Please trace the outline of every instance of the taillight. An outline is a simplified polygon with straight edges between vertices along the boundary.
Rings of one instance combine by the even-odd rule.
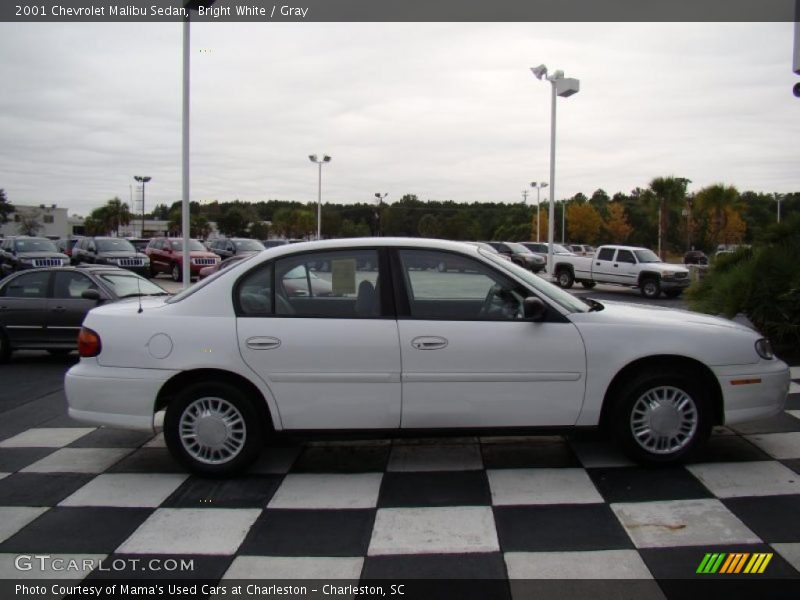
[[[78,349],[80,357],[96,357],[101,351],[102,347],[100,338],[98,334],[92,330],[82,326],[78,338]]]

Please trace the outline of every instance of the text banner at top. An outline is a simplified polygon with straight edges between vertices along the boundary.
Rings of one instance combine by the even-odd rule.
[[[790,22],[800,20],[800,0],[293,0],[285,4],[274,0],[218,0],[214,2],[175,0],[3,0],[0,4],[0,22],[161,22],[180,21],[190,16],[192,21],[209,22],[556,22]]]

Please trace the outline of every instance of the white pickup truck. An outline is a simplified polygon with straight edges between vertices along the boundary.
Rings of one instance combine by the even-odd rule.
[[[631,287],[638,287],[644,297],[654,299],[659,297],[662,292],[668,297],[678,297],[690,284],[689,271],[681,266],[665,263],[651,250],[639,247],[608,245],[599,247],[593,257],[567,256],[556,256],[554,271],[558,285],[563,288],[570,288],[576,281],[582,283],[583,287],[592,288],[597,283],[625,285]]]

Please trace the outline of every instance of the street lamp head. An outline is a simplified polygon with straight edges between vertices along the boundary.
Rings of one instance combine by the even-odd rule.
[[[543,64],[539,65],[539,66],[531,68],[532,73],[540,80],[547,74],[547,67]]]
[[[548,183],[542,182],[541,184],[540,182],[540,187],[544,188],[547,187],[548,187]]]
[[[327,155],[324,155],[323,158],[323,162],[327,162],[326,163],[331,161],[331,157]]]
[[[531,187],[536,188],[538,185],[538,183],[536,182],[531,182],[530,185]]]
[[[554,81],[556,93],[559,97],[568,97],[578,92],[580,88],[579,80],[572,78],[561,78]]]
[[[149,182],[152,178],[149,176],[140,176],[136,175],[138,176],[134,176],[134,180],[144,183]]]
[[[317,156],[316,154],[312,154],[308,156],[309,160],[313,162],[317,162]]]
[[[562,70],[556,70],[548,79],[552,81],[558,80],[564,78],[564,71]]]

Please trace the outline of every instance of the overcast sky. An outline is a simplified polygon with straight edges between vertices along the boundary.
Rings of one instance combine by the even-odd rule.
[[[691,179],[690,191],[717,182],[763,192],[800,192],[800,100],[791,96],[793,23],[737,24],[581,24],[577,23],[459,24],[196,23],[192,28],[192,200],[317,200],[317,167],[307,159],[309,153],[330,154],[333,162],[323,168],[323,201],[350,203],[371,200],[375,192],[388,192],[390,202],[409,192],[427,200],[518,202],[528,182],[549,179],[550,84],[536,80],[528,69],[541,63],[580,79],[581,93],[558,101],[557,198],[602,188],[610,194],[646,186],[654,176],[675,175]],[[32,24],[0,23],[0,184],[13,204],[55,203],[83,216],[115,195],[128,202],[134,174],[153,177],[146,190],[147,207],[181,199],[181,25],[176,23]]]

